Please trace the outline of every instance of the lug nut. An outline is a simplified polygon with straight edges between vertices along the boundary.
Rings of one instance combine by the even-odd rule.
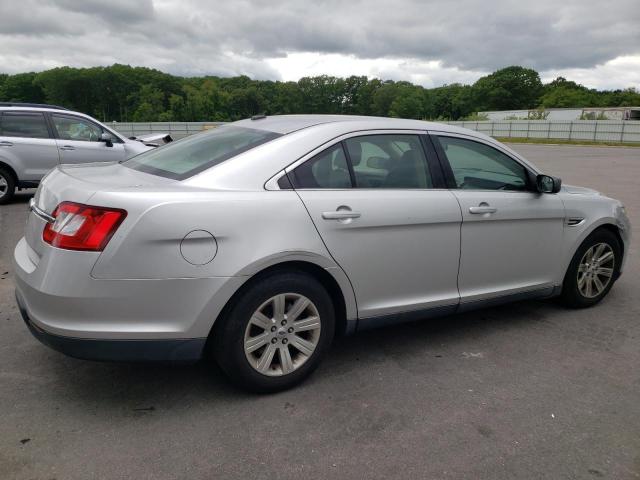
[[[288,339],[284,338],[282,341],[283,344],[287,344],[288,343]]]
[[[277,338],[274,337],[271,341],[272,345],[273,344],[277,343]]]
[[[288,333],[293,333],[294,330],[293,327],[291,327],[288,329]]]
[[[283,326],[287,324],[287,321],[286,320],[282,320],[281,325],[283,325]]]
[[[275,332],[277,329],[277,327],[276,326],[272,326],[271,328],[271,332]]]

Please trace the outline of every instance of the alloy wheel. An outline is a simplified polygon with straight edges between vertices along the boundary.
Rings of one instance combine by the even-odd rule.
[[[583,256],[578,267],[577,278],[577,283],[578,289],[581,295],[586,298],[594,298],[601,294],[607,287],[612,280],[615,263],[615,256],[612,247],[606,243],[597,243],[588,249]]]
[[[9,186],[7,180],[4,176],[0,174],[0,198],[4,197],[6,194],[8,190]]]
[[[252,367],[261,374],[269,376],[281,376],[289,374],[299,368],[312,356],[319,342],[321,329],[321,320],[316,306],[305,296],[294,293],[287,293],[274,296],[262,304],[252,315],[245,330],[244,343],[244,349],[246,357]]]

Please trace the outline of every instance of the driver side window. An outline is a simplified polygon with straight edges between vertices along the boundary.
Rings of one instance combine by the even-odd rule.
[[[102,133],[102,129],[96,125],[83,119],[74,117],[53,114],[52,117],[53,122],[58,134],[58,138],[63,140],[80,141],[98,142]]]
[[[457,189],[524,191],[528,189],[528,176],[525,168],[507,155],[487,145],[470,140],[455,137],[439,136],[438,140],[445,154],[454,176]]]

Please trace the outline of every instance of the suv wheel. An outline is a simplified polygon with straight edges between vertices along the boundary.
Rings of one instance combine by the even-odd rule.
[[[561,297],[561,301],[569,307],[578,308],[588,307],[597,303],[603,299],[610,290],[618,276],[622,257],[621,247],[617,238],[613,233],[607,230],[602,229],[594,232],[580,245],[573,258],[565,276]]]
[[[220,324],[215,327],[211,344],[212,352],[221,368],[235,384],[245,389],[258,392],[272,392],[289,388],[300,382],[315,370],[331,343],[334,332],[335,314],[330,296],[319,281],[304,273],[292,271],[265,276],[250,284],[234,302],[227,314],[220,318]]]
[[[0,167],[0,204],[6,204],[13,198],[15,190],[15,180],[12,174],[4,168]]]

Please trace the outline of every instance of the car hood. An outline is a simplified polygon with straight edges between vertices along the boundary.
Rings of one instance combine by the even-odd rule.
[[[570,194],[593,195],[601,195],[601,193],[595,190],[589,188],[577,186],[569,185],[562,185],[561,192]]]

